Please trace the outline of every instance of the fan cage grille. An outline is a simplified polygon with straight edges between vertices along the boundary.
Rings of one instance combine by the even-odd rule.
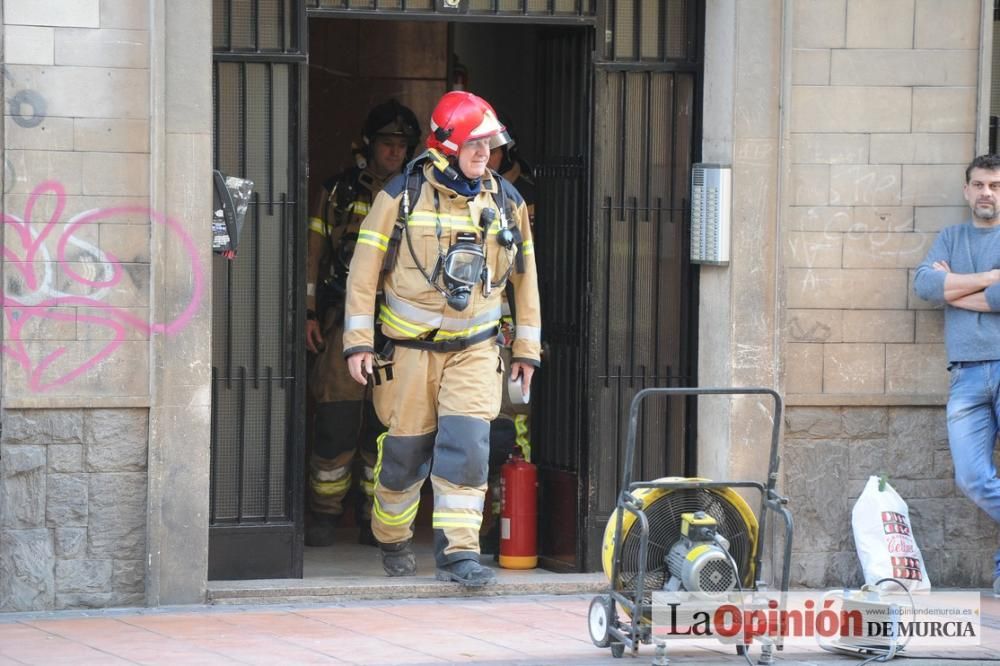
[[[752,569],[753,541],[750,527],[737,507],[723,495],[706,488],[685,488],[670,491],[652,500],[644,507],[650,529],[647,547],[647,569],[644,581],[643,604],[651,604],[652,593],[662,589],[669,576],[665,556],[681,536],[681,514],[702,511],[714,518],[718,522],[717,532],[730,543],[729,552],[735,561],[744,589],[752,583]],[[628,596],[634,597],[638,581],[641,523],[636,519],[622,535],[621,560],[617,589]]]

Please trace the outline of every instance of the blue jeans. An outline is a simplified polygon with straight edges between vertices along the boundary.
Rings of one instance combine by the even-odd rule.
[[[993,460],[993,454],[997,439],[1000,414],[1000,361],[985,361],[974,363],[957,363],[951,367],[950,388],[947,412],[949,443],[954,465],[956,484],[961,491],[1000,525],[1000,483]],[[994,557],[994,577],[1000,576],[1000,549]]]

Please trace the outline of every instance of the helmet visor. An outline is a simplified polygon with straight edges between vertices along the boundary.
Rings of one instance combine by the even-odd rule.
[[[502,147],[502,146],[513,143],[510,136],[506,130],[502,130],[489,137],[489,147],[491,150]]]

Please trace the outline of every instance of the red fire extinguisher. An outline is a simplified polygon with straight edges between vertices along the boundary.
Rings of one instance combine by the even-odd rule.
[[[527,461],[519,454],[512,454],[501,468],[501,510],[500,523],[501,531],[499,561],[501,567],[509,569],[532,569],[537,567],[537,470],[535,465]]]

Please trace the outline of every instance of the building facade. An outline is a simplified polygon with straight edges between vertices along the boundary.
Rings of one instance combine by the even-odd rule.
[[[587,221],[574,261],[550,262],[552,279],[577,285],[550,297],[551,360],[541,398],[563,421],[537,420],[539,440],[576,423],[572,441],[546,454],[550,501],[564,485],[575,532],[563,544],[555,533],[548,547],[567,547],[569,569],[597,570],[599,535],[614,504],[622,405],[643,385],[762,386],[778,388],[786,400],[781,483],[796,521],[792,584],[816,587],[860,583],[849,512],[869,474],[885,474],[908,502],[933,585],[968,587],[988,585],[998,530],[954,486],[943,417],[947,389],[941,312],[914,298],[911,276],[940,227],[966,219],[961,189],[965,164],[988,147],[994,8],[987,0],[742,0],[526,3],[540,62],[558,64],[551,76],[581,84],[535,87],[549,123],[528,121],[527,143],[546,156],[538,179],[551,183],[553,246],[574,228],[557,220],[557,208]],[[301,506],[293,499],[304,432],[304,351],[296,347],[304,277],[293,269],[305,247],[294,222],[305,219],[314,114],[298,106],[328,99],[309,69],[327,49],[315,30],[378,29],[387,5],[288,0],[203,3],[190,0],[5,0],[3,4],[4,290],[0,459],[0,611],[201,603],[209,580],[230,574],[218,543],[276,533],[293,575],[301,575]],[[762,480],[771,415],[748,397],[675,408],[650,426],[642,471]],[[724,267],[687,264],[686,191],[694,161],[732,166],[731,259]],[[257,238],[230,263],[211,252],[212,171],[254,177],[260,192]],[[515,21],[475,15],[475,1],[460,16],[431,1],[419,16],[405,14],[420,2],[389,6],[398,44],[424,20],[437,19],[442,44],[475,41],[451,24],[463,21],[499,28]],[[286,448],[266,451],[258,477],[239,464],[254,459],[239,407],[249,404]],[[433,96],[451,86],[454,67],[446,57],[418,79],[390,89]],[[273,300],[281,314],[244,348],[240,312],[255,316]],[[357,79],[407,78],[383,60],[358,58]],[[265,246],[277,247],[283,274],[242,282],[246,274],[263,275]],[[260,517],[245,507],[244,489],[264,487]],[[265,119],[247,102],[258,87],[272,95]],[[279,339],[274,365],[260,349]],[[268,136],[263,153],[245,148]]]

